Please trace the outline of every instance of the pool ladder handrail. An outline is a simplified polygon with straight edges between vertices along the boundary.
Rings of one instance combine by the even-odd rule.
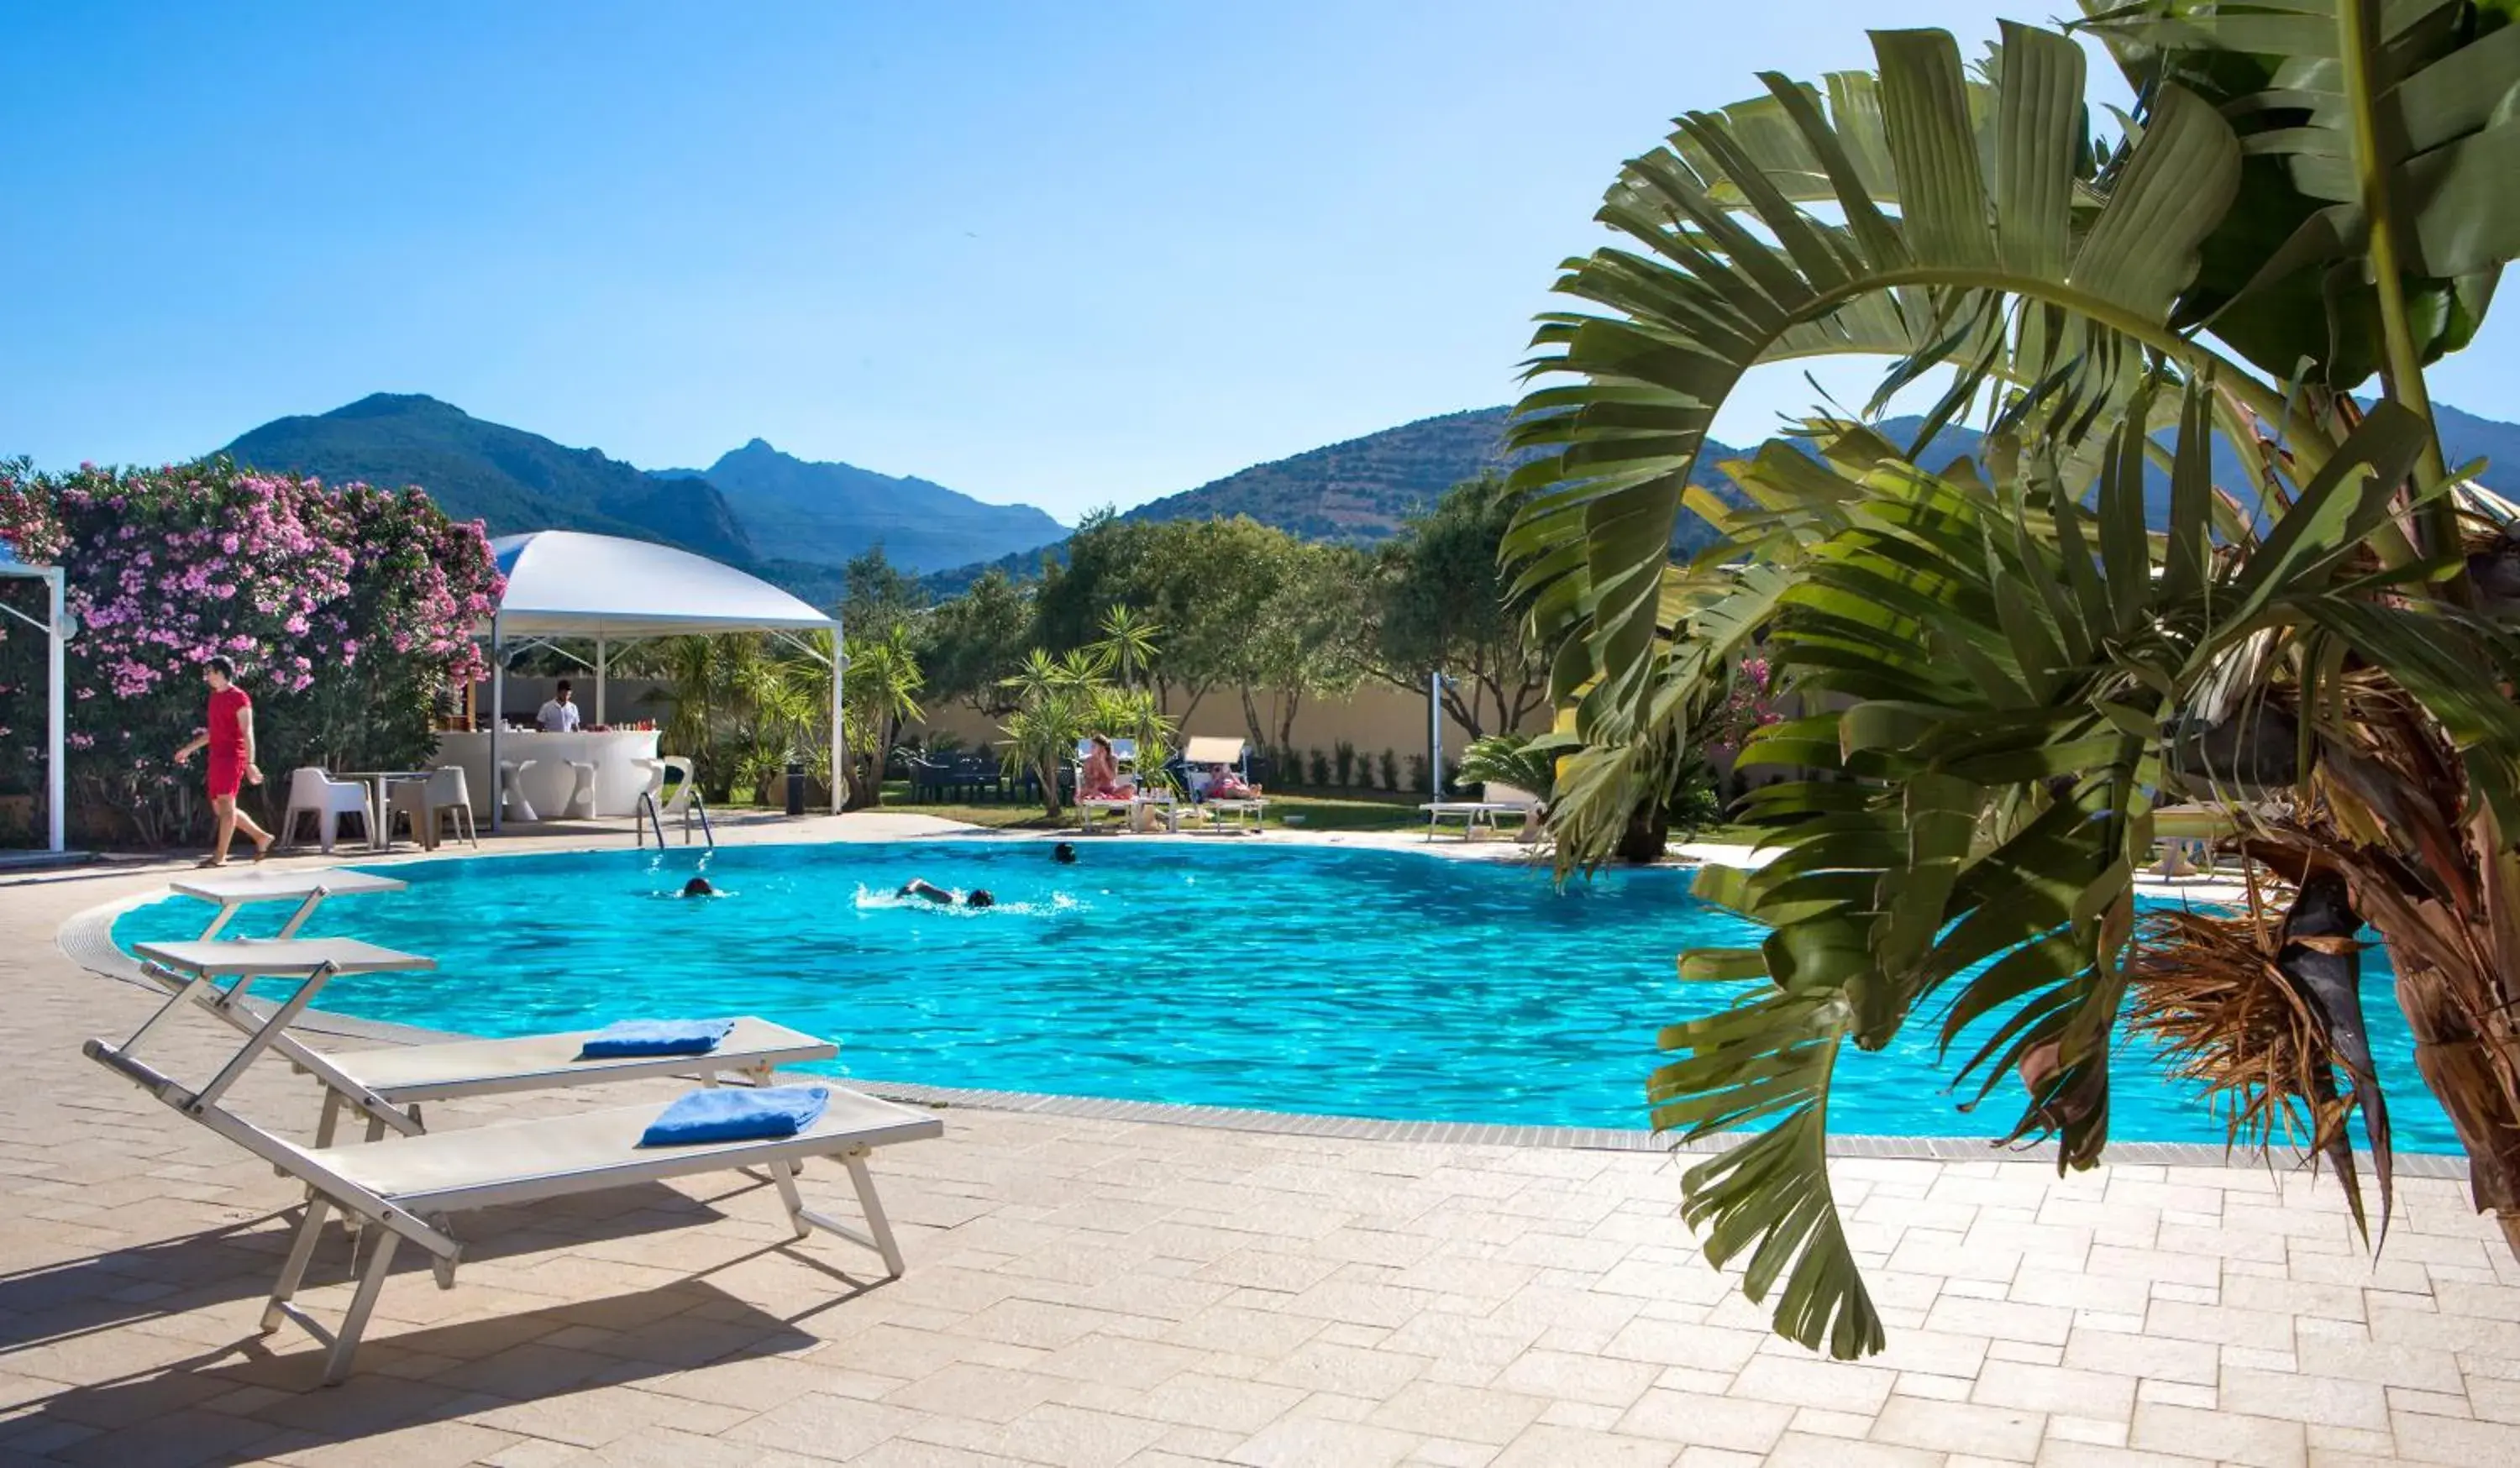
[[[666,845],[659,808],[652,791],[643,790],[638,798],[638,805],[634,813],[634,838],[638,847],[644,850],[649,829],[653,828],[658,851],[662,851]],[[692,818],[696,811],[698,817],[700,829],[707,850],[713,851],[715,846],[713,831],[703,797],[694,788],[683,801],[683,828],[686,846],[692,844]]]

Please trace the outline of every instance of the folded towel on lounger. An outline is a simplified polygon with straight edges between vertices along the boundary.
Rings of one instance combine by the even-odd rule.
[[[732,1019],[706,1019],[702,1020],[636,1020],[617,1023],[589,1035],[582,1044],[579,1059],[590,1059],[707,1053],[726,1038],[735,1025]]]
[[[770,1139],[793,1135],[811,1126],[824,1111],[830,1093],[827,1088],[815,1086],[787,1086],[770,1088],[703,1090],[690,1092],[669,1105],[644,1133],[640,1145],[660,1146],[725,1141]]]

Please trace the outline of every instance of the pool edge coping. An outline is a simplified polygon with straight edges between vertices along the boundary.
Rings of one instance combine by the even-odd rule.
[[[1687,1142],[1648,1130],[1394,1120],[940,1086],[850,1076],[849,1087],[880,1097],[946,1110],[958,1108],[1341,1140],[1713,1155],[1737,1144],[1732,1134]],[[125,912],[177,895],[164,885],[84,908],[61,922],[55,944],[75,966],[103,978],[164,995],[112,940],[112,925]],[[2053,1141],[2009,1147],[1972,1136],[1831,1134],[1825,1142],[1830,1158],[1957,1162],[2057,1162]],[[2105,1164],[2299,1170],[2316,1160],[2306,1153],[2238,1149],[2211,1143],[2130,1141],[2109,1143]],[[292,1028],[337,1037],[404,1045],[482,1037],[372,1020],[310,1007]],[[2396,1177],[2467,1181],[2467,1161],[2458,1154],[2400,1151],[2392,1155]]]

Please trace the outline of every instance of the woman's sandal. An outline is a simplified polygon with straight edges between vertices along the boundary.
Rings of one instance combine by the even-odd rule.
[[[197,868],[207,868],[223,867],[228,864],[224,858],[213,856],[205,856],[195,864]]]

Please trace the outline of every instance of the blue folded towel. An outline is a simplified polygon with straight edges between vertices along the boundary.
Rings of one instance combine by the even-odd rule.
[[[734,1029],[733,1019],[708,1019],[704,1020],[637,1020],[615,1023],[586,1037],[578,1058],[590,1059],[708,1053]]]
[[[690,1092],[669,1105],[644,1133],[640,1146],[662,1146],[737,1140],[770,1139],[793,1135],[813,1125],[825,1109],[831,1091],[820,1086],[787,1086],[771,1088],[704,1090]]]

